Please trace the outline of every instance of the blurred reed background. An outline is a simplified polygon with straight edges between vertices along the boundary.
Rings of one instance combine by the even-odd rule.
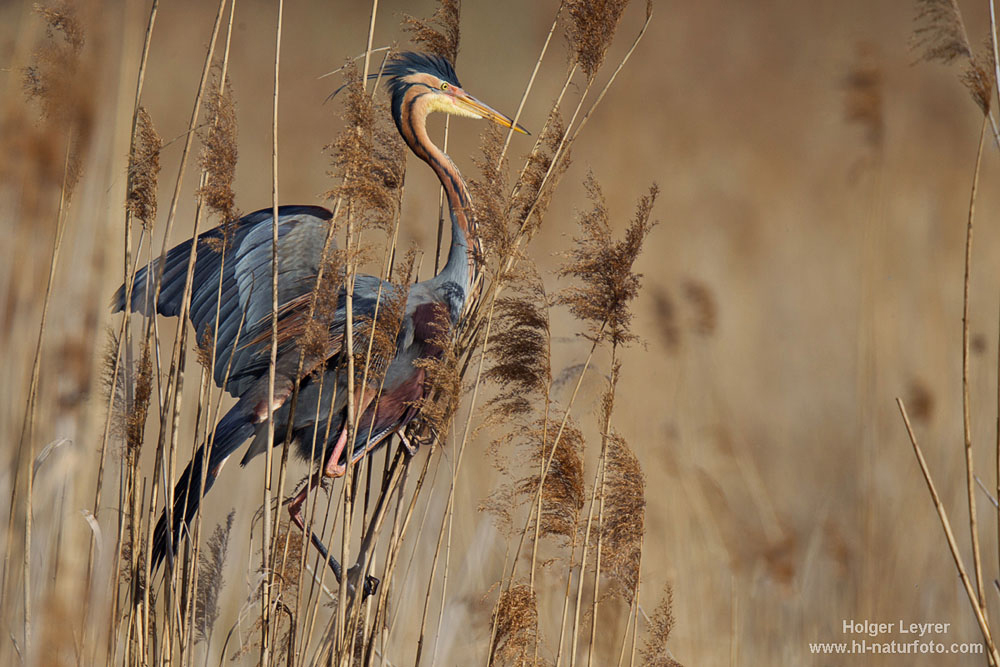
[[[584,184],[589,171],[600,182],[617,236],[652,181],[661,187],[652,218],[658,220],[634,266],[643,276],[632,329],[642,341],[622,351],[614,424],[638,456],[647,484],[640,606],[652,617],[667,585],[673,593],[668,654],[685,665],[853,664],[810,656],[808,641],[844,641],[843,620],[950,622],[947,642],[982,641],[893,399],[903,397],[967,563],[971,563],[962,441],[962,299],[965,232],[982,115],[959,81],[961,66],[924,62],[913,41],[918,9],[912,2],[709,2],[658,2],[646,36],[573,147],[573,160],[528,251],[550,293],[572,282],[556,275],[588,204]],[[25,71],[46,43],[46,19],[27,2],[0,2],[0,216],[5,257],[0,268],[0,348],[2,352],[0,507],[10,503],[68,153],[81,156],[47,315],[31,441],[34,463],[32,663],[88,663],[91,618],[83,615],[91,534],[100,529],[95,596],[106,594],[119,500],[107,487],[94,523],[80,512],[92,510],[107,406],[101,380],[109,332],[120,325],[108,302],[122,280],[123,216],[133,94],[149,7],[143,2],[77,3],[86,40],[61,110],[41,120],[39,102],[25,100]],[[342,128],[338,101],[323,103],[340,81],[317,78],[364,50],[370,8],[367,3],[288,3],[284,15],[279,122],[280,202],[318,204],[332,187],[328,146]],[[435,653],[439,664],[487,663],[496,590],[511,541],[480,508],[506,480],[487,451],[490,435],[484,432],[471,441],[455,491],[447,594],[436,583],[431,625],[442,615]],[[971,440],[984,484],[994,488],[1000,232],[995,226],[1000,163],[989,140],[982,159],[970,296]],[[241,0],[236,7],[229,68],[239,130],[234,204],[243,213],[269,206],[275,3]],[[214,3],[164,0],[153,35],[142,99],[161,137],[160,212],[167,206],[215,12]],[[465,3],[457,71],[468,91],[512,114],[556,13],[556,3]],[[262,460],[242,474],[227,468],[202,514],[207,531],[236,509],[219,608],[220,629],[236,623],[253,588],[259,558],[246,537],[261,497]],[[437,533],[407,537],[408,574],[397,573],[389,607],[396,621],[384,658],[392,665],[412,662]],[[409,159],[398,246],[419,248],[421,280],[432,273],[439,189],[429,169]],[[552,368],[565,400],[590,347],[568,309],[551,310]],[[542,127],[565,72],[569,49],[560,29],[520,121],[534,132]],[[541,660],[554,660],[565,567],[540,568],[539,603]],[[982,493],[977,497],[989,616],[999,618],[996,512]],[[581,386],[573,416],[594,434],[612,360],[601,353]],[[431,16],[435,3],[380,2],[374,45],[407,44],[402,15]],[[449,123],[448,151],[468,178],[477,178],[481,126],[457,119]],[[23,633],[21,589],[7,582],[1,655],[7,665],[19,660]],[[188,171],[170,244],[189,238],[195,206],[193,168]],[[644,8],[636,3],[625,12],[605,80],[643,24]],[[437,527],[448,499],[447,479],[426,490],[414,515]],[[989,31],[988,4],[961,3],[970,42],[977,47]],[[602,628],[619,639],[628,627],[629,606],[619,600],[601,608]],[[449,477],[456,450],[448,444],[413,460]],[[0,532],[12,562],[20,562],[22,517]],[[941,664],[940,657],[866,657],[855,664]],[[211,655],[227,661],[254,630],[251,618],[225,651],[213,644]],[[595,664],[615,664],[619,654],[596,642]],[[530,140],[514,137],[511,162],[530,151]],[[194,420],[184,417],[180,441],[195,443]],[[946,664],[983,664],[980,657],[949,656]],[[80,130],[67,154],[66,118]],[[116,476],[121,442],[107,456]],[[288,473],[292,482],[306,472],[300,461]],[[164,230],[158,225],[151,246],[158,251]],[[640,646],[651,629],[640,619]]]

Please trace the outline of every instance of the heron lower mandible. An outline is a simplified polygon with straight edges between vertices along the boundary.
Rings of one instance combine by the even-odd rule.
[[[291,432],[290,440],[302,457],[320,462],[320,468],[288,506],[293,522],[311,536],[341,582],[340,567],[302,520],[301,505],[322,479],[343,476],[349,451],[353,461],[358,461],[418,416],[417,404],[429,389],[420,360],[441,357],[440,335],[452,332],[462,317],[477,279],[480,243],[466,183],[452,160],[429,139],[426,128],[427,115],[436,112],[488,120],[526,134],[520,125],[464,92],[449,61],[430,54],[400,53],[384,67],[395,125],[410,149],[435,171],[447,196],[453,229],[447,263],[436,276],[410,286],[394,352],[379,388],[359,391],[352,408],[359,417],[350,449],[348,443],[346,349],[346,288],[342,284],[323,352],[304,353],[299,338],[303,318],[307,316],[332,212],[317,206],[283,206],[278,208],[278,349],[273,397],[269,390],[270,333],[273,230],[270,207],[240,218],[229,230],[230,245],[223,262],[220,226],[198,236],[189,313],[199,340],[217,325],[214,381],[239,400],[216,425],[207,458],[205,445],[200,445],[175,486],[171,528],[166,510],[161,514],[154,534],[153,567],[175,554],[182,527],[188,524],[228,458],[245,440],[254,439],[241,460],[241,466],[267,449],[268,398],[276,433]],[[144,313],[176,316],[181,312],[192,239],[165,254],[159,297],[147,298],[160,264],[159,260],[136,273],[129,309]],[[374,316],[377,301],[401,297],[398,286],[373,276],[356,275],[353,292],[353,322]],[[115,294],[115,312],[126,308],[124,286]],[[300,392],[292,424],[290,399],[297,383]],[[370,578],[365,590],[370,593],[378,581]],[[322,442],[313,443],[317,429]]]

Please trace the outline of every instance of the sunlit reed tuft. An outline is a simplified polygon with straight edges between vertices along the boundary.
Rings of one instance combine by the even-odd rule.
[[[936,61],[948,64],[959,58],[972,58],[973,53],[957,0],[917,0],[916,26],[913,35],[913,48],[921,52],[921,58],[928,61]]]
[[[402,186],[405,169],[405,145],[389,123],[384,108],[378,108],[366,91],[356,64],[349,61],[344,68],[345,87],[343,92],[345,109],[344,114],[345,128],[328,148],[333,154],[334,167],[331,174],[339,181],[338,187],[326,194],[329,199],[341,199],[347,203],[363,227],[369,225],[389,232],[392,228],[399,203],[399,191]]]
[[[418,400],[415,406],[419,409],[421,422],[425,424],[438,434],[446,434],[457,411],[462,394],[463,380],[454,342],[448,332],[446,310],[442,307],[436,309],[435,321],[439,324],[432,324],[440,332],[429,342],[443,351],[440,357],[426,357],[415,361],[414,365],[424,373],[426,386],[430,388],[428,395]]]
[[[613,40],[624,11],[629,4],[628,0],[570,0],[566,3],[569,20],[567,31],[570,44],[575,53],[577,62],[588,78],[592,78],[603,63],[608,49]]]
[[[123,438],[127,431],[127,422],[128,416],[125,409],[125,400],[126,370],[125,366],[117,361],[119,346],[119,339],[116,332],[109,330],[104,345],[103,358],[101,366],[100,381],[102,392],[102,399],[106,404],[114,406],[110,422],[111,434],[117,438]]]
[[[524,234],[529,238],[537,231],[546,212],[555,188],[571,163],[571,155],[568,146],[564,146],[558,157],[558,163],[553,167],[560,145],[563,141],[566,131],[559,108],[553,106],[537,145],[527,158],[523,173],[516,188],[512,203],[511,214],[515,224],[524,228]]]
[[[153,370],[150,347],[148,343],[143,345],[142,351],[135,374],[134,395],[132,409],[125,417],[125,434],[127,447],[134,452],[138,452],[142,445],[149,404],[153,389]]]
[[[587,490],[584,478],[583,455],[585,444],[582,432],[569,420],[552,455],[552,459],[542,488],[540,530],[540,536],[557,536],[563,538],[567,544],[573,542],[579,529],[580,517],[585,501]],[[538,479],[534,477],[523,480],[522,491],[530,490],[532,497],[537,489]],[[548,456],[551,445],[541,440],[537,453],[537,462]],[[563,415],[552,414],[549,430],[553,431]],[[550,433],[549,438],[554,440],[554,433]],[[537,423],[536,430],[542,425]]]
[[[641,282],[641,275],[633,272],[633,265],[649,232],[654,224],[649,218],[658,193],[658,186],[652,185],[647,195],[640,198],[635,214],[622,240],[616,242],[603,194],[592,174],[585,180],[585,187],[594,208],[578,217],[582,235],[574,239],[575,247],[567,253],[568,259],[560,270],[560,275],[574,277],[582,284],[568,287],[560,294],[559,301],[569,307],[574,316],[589,324],[590,337],[600,338],[606,335],[615,346],[637,338],[631,331],[632,314],[629,303],[637,296]]]
[[[495,623],[496,629],[495,638],[490,651],[489,665],[510,665],[519,667],[533,662],[532,655],[538,636],[538,616],[536,595],[528,584],[519,584],[501,593],[495,612]]]
[[[147,231],[151,229],[156,219],[157,207],[157,186],[160,169],[160,153],[163,141],[154,128],[151,117],[144,106],[138,109],[134,152],[129,168],[129,179],[126,205],[132,216],[139,221]]]
[[[916,24],[912,39],[912,47],[919,52],[922,60],[947,64],[962,60],[964,65],[960,80],[969,91],[973,100],[984,114],[989,112],[994,73],[992,41],[987,38],[981,52],[977,53],[970,41],[959,5],[956,0],[917,0]]]
[[[231,511],[227,516],[225,523],[217,525],[211,536],[207,540],[199,556],[198,589],[195,598],[194,625],[198,640],[210,642],[219,613],[219,596],[224,583],[223,571],[227,556],[229,542],[235,511]]]
[[[666,585],[661,599],[649,620],[648,633],[641,654],[643,667],[679,667],[680,665],[670,654],[667,644],[675,623],[672,606],[673,600],[673,594],[670,586]]]
[[[552,380],[549,321],[548,317],[549,299],[537,275],[518,282],[516,296],[501,297],[497,300],[494,317],[496,331],[489,353],[491,364],[484,374],[484,379],[496,384],[500,391],[486,404],[492,422],[507,423],[510,418],[528,416],[539,404],[544,404],[547,388]]]
[[[984,114],[990,113],[994,80],[994,64],[992,47],[988,39],[986,44],[970,59],[966,68],[961,76],[961,80],[971,95],[973,100]]]
[[[630,604],[638,584],[642,539],[645,528],[645,477],[638,459],[623,437],[615,432],[609,436],[606,465],[606,481],[604,519],[601,525],[603,545],[603,559],[602,570],[617,582],[620,593]]]
[[[205,185],[199,189],[198,193],[208,208],[216,213],[224,224],[237,219],[240,215],[235,206],[235,193],[233,187],[238,157],[238,128],[235,104],[229,80],[223,81],[216,79],[206,99],[205,106],[207,119],[207,128],[202,139],[204,147],[200,159],[200,164],[206,175]],[[228,224],[223,227],[224,233],[228,232]]]
[[[461,4],[460,0],[440,0],[438,7],[429,19],[419,19],[408,15],[404,17],[403,28],[411,34],[410,40],[423,50],[433,54],[441,56],[453,63],[457,60],[460,40],[460,16]]]

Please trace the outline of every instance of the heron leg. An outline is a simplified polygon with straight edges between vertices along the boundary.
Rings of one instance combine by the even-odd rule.
[[[348,434],[348,425],[346,419],[333,451],[329,457],[323,470],[323,474],[328,477],[335,478],[343,476],[346,472],[346,466],[339,463],[347,442]],[[375,388],[368,388],[363,393],[359,400],[361,409],[356,412],[357,415],[364,415],[376,394]]]
[[[301,506],[307,498],[310,491],[318,485],[319,481],[319,472],[311,476],[309,482],[295,498],[289,504],[288,509],[292,522],[304,532],[307,532],[301,513]]]
[[[321,478],[321,473],[316,473],[310,477],[310,481],[289,505],[289,513],[292,521],[304,534],[308,535],[312,544],[326,561],[332,571],[338,583],[343,584],[343,573],[341,564],[330,554],[328,549],[316,533],[305,526],[301,511],[301,507],[308,496],[309,492],[318,485]],[[365,579],[363,590],[363,600],[377,592],[380,583],[379,579],[369,575]],[[353,583],[349,583],[351,593],[355,592]]]

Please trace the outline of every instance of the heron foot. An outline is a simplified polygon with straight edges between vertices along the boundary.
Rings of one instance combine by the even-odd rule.
[[[371,575],[365,575],[365,580],[362,589],[362,601],[364,601],[369,597],[377,593],[381,580]],[[361,563],[357,561],[348,571],[348,581],[349,591],[353,594],[356,590],[355,583],[360,575]]]
[[[411,457],[416,455],[417,451],[417,446],[413,444],[410,440],[405,434],[403,429],[398,429],[396,433],[400,441],[409,455]]]

